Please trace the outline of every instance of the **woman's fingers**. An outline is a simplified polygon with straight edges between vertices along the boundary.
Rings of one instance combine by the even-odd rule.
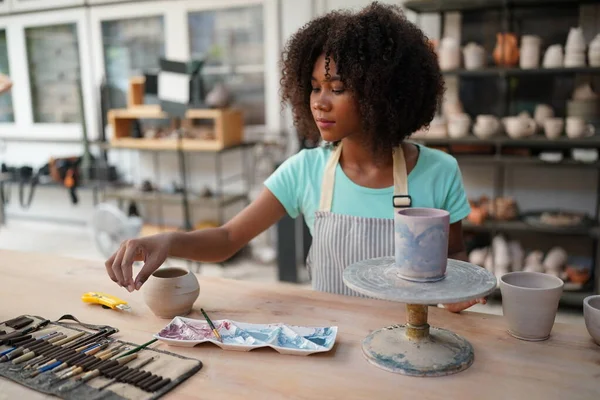
[[[485,304],[487,300],[483,299],[472,299],[472,300],[451,304],[444,304],[444,308],[451,312],[453,312],[457,313],[466,309],[478,303]]]
[[[156,251],[151,254],[149,254],[145,261],[144,265],[138,274],[135,280],[135,289],[139,290],[152,273],[158,269],[167,257],[160,252]]]
[[[122,269],[122,262],[124,255],[126,249],[124,243],[119,249],[114,259],[112,266],[112,270],[116,278],[119,285],[123,287],[125,285],[124,280]]]
[[[105,266],[107,273],[111,279],[112,280],[118,284],[118,280],[115,274],[112,269],[114,261],[118,253],[118,249],[105,263]]]
[[[130,293],[135,290],[135,287],[132,275],[133,273],[133,263],[142,256],[143,249],[137,240],[129,240],[126,245],[121,265],[123,275],[123,279],[124,285]]]

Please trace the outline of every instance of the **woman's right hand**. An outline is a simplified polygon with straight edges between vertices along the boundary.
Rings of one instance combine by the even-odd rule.
[[[140,289],[143,284],[150,276],[155,271],[162,265],[168,256],[170,251],[172,240],[172,234],[166,233],[139,238],[132,239],[124,241],[119,248],[105,263],[106,270],[111,279],[122,287],[124,287],[130,292]],[[144,266],[133,281],[133,263],[136,261],[144,261]]]

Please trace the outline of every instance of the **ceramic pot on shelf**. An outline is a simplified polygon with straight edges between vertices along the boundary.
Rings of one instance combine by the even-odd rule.
[[[588,57],[589,65],[593,67],[600,67],[600,33],[596,35],[594,39],[590,42],[588,52]]]
[[[555,44],[548,47],[545,52],[542,64],[544,68],[562,68],[564,64],[564,59],[563,48],[561,44]]]
[[[553,140],[557,139],[562,135],[564,128],[564,119],[560,118],[547,118],[544,122],[544,131],[545,135],[549,140]]]
[[[479,115],[476,117],[476,121],[473,127],[473,131],[474,135],[481,139],[487,139],[492,137],[498,133],[500,129],[500,123],[498,119],[493,115]]]
[[[155,315],[161,318],[171,319],[177,316],[184,316],[190,313],[193,305],[199,295],[200,289],[198,281],[194,274],[184,269],[169,267],[167,268],[161,268],[155,271],[146,282],[143,287],[143,291],[144,299],[147,305]]]
[[[497,33],[497,40],[493,55],[495,63],[499,66],[509,67],[513,67],[517,65],[519,60],[519,49],[517,43],[517,38],[515,34],[511,33]]]
[[[505,126],[506,132],[511,138],[516,139],[527,137],[535,134],[537,127],[535,120],[527,115],[523,114],[517,116],[507,117],[503,119]]]
[[[473,42],[469,42],[463,49],[463,53],[464,63],[465,69],[470,70],[480,69],[485,67],[485,49],[481,46]]]
[[[535,120],[537,124],[539,129],[541,129],[544,125],[545,120],[549,118],[553,118],[554,116],[554,111],[551,106],[550,106],[546,104],[538,104],[534,112],[534,120]]]
[[[586,47],[586,43],[582,28],[578,27],[574,27],[570,29],[565,46],[564,66],[568,68],[577,67],[584,67],[586,64],[586,56],[585,51]]]
[[[471,124],[471,119],[468,114],[464,113],[454,114],[449,117],[448,129],[448,133],[449,137],[455,139],[464,137],[468,135]]]
[[[595,133],[595,129],[593,125],[586,122],[584,118],[578,117],[567,117],[566,120],[566,128],[565,128],[567,136],[572,139],[576,139],[593,136]]]
[[[438,59],[439,65],[441,70],[445,71],[454,70],[460,68],[460,63],[461,59],[460,48],[459,44],[457,40],[451,37],[446,37],[442,39],[438,48]]]
[[[521,69],[535,69],[539,67],[541,40],[540,36],[530,35],[524,35],[521,40],[521,44],[519,64]]]

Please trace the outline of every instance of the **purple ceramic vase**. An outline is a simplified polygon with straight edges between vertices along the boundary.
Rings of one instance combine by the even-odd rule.
[[[448,254],[449,222],[449,213],[445,210],[430,208],[406,208],[396,212],[394,221],[395,235],[395,260],[399,276],[404,279],[412,281],[423,282],[437,281],[445,278]]]

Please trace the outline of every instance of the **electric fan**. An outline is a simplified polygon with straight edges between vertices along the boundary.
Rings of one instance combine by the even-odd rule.
[[[97,205],[93,213],[91,222],[92,234],[97,247],[102,254],[107,258],[113,255],[118,249],[121,243],[126,240],[138,237],[142,229],[143,221],[139,216],[128,216],[116,206],[106,203],[102,203]]]

